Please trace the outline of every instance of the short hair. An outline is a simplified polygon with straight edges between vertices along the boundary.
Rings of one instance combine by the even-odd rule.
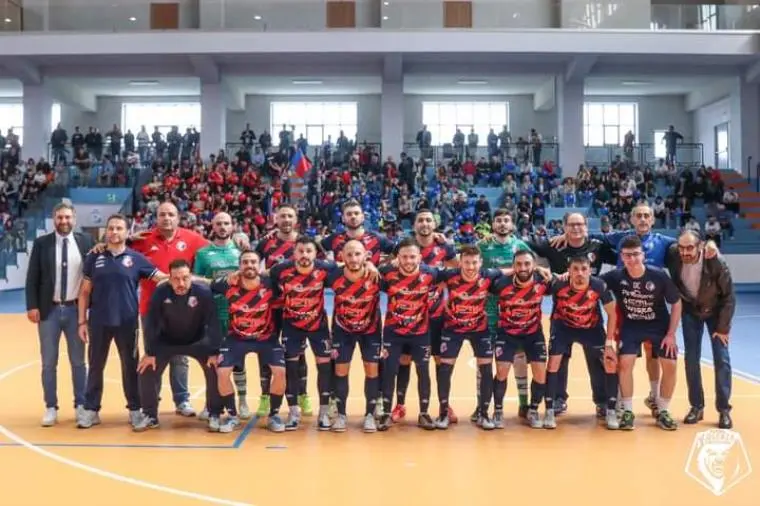
[[[465,244],[467,245],[462,245],[459,252],[461,256],[481,256],[481,252],[480,248],[476,245]]]
[[[434,214],[432,210],[427,208],[423,208],[418,210],[417,211],[415,214],[414,220],[416,223],[417,218],[422,214],[425,213],[432,214],[430,215],[434,217]]]
[[[361,210],[361,205],[357,200],[353,199],[349,199],[341,205],[341,212],[345,212],[346,209],[353,207],[359,207]]]
[[[640,238],[636,235],[629,235],[622,240],[620,244],[619,249],[634,249],[642,247],[642,243]]]
[[[126,229],[127,226],[128,228],[128,221],[126,217],[122,214],[117,213],[115,214],[110,215],[106,221],[106,225],[107,225],[113,220],[121,220],[124,224]]]
[[[513,263],[519,258],[524,256],[528,256],[533,260],[535,261],[536,257],[534,253],[532,251],[528,250],[520,250],[516,252],[515,253],[513,257]]]
[[[494,212],[493,217],[494,221],[497,217],[505,216],[509,217],[511,221],[512,219],[512,214],[508,209],[504,208],[499,208]]]
[[[582,217],[585,225],[586,223],[587,225],[587,217],[583,213],[577,212],[568,212],[563,215],[563,219],[562,221],[563,225],[567,225],[567,224],[571,215],[578,215]]]
[[[72,214],[76,214],[75,208],[74,207],[71,203],[66,201],[62,201],[55,205],[53,209],[53,215],[57,214],[59,211],[64,210],[68,210],[72,212]]]
[[[184,259],[179,258],[174,260],[170,262],[169,266],[169,270],[170,272],[176,269],[178,269],[186,267],[190,270],[190,264]]]
[[[239,263],[241,262],[244,256],[250,254],[254,254],[260,261],[261,257],[257,251],[253,249],[244,249],[240,254],[239,259]]]
[[[421,249],[419,244],[414,237],[406,237],[399,242],[396,248],[397,253],[403,248],[410,247],[416,247],[417,249]]]
[[[695,239],[698,243],[702,241],[702,237],[700,233],[698,231],[691,229],[684,229],[679,235],[679,239],[684,236],[690,236]]]
[[[575,264],[577,263],[580,264],[590,265],[591,263],[590,259],[586,256],[582,255],[576,255],[578,256],[573,256],[569,261],[568,265]]]
[[[315,240],[311,237],[307,235],[299,235],[296,240],[294,244],[296,246],[300,244],[305,245],[312,245],[315,249],[315,250],[319,251],[319,246]]]
[[[297,211],[296,211],[295,207],[289,204],[282,204],[277,207],[275,214],[279,213],[282,210],[288,209],[291,210],[297,215]]]

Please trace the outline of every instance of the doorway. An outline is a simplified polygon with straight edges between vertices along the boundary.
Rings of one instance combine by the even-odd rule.
[[[714,139],[715,153],[714,164],[716,169],[720,170],[729,168],[730,159],[729,146],[729,123],[725,122],[715,126],[714,129]]]

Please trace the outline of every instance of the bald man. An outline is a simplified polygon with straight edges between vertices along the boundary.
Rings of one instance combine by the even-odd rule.
[[[194,273],[207,279],[218,279],[238,270],[241,251],[231,238],[233,233],[233,222],[229,214],[222,212],[215,215],[212,221],[212,243],[198,251],[195,258]],[[238,414],[242,419],[250,418],[251,413],[246,400],[247,388],[247,376],[244,364],[233,368],[233,378],[239,400]],[[216,294],[215,299],[217,310],[217,314],[221,327],[223,336],[227,336],[229,316],[229,304],[224,294]],[[204,409],[198,418],[203,419],[208,419],[208,409]]]

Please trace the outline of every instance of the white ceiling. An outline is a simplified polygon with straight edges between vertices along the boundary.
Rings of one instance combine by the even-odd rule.
[[[345,77],[309,75],[296,77],[290,76],[229,76],[224,79],[235,89],[247,95],[358,95],[377,94],[381,93],[381,76],[357,76]],[[321,84],[294,84],[294,81],[321,81]]]
[[[632,75],[630,76],[595,76],[587,77],[585,81],[584,92],[586,96],[635,96],[658,95],[684,95],[703,87],[720,85],[726,80],[731,78],[697,77],[693,76],[673,77],[668,76],[660,77],[638,76]]]
[[[409,75],[404,77],[404,93],[420,95],[519,95],[532,94],[549,79],[549,76],[532,75],[480,78],[476,76],[446,76],[424,75]],[[482,80],[484,84],[459,84],[459,80],[468,81],[475,81]]]
[[[132,78],[58,78],[50,80],[52,84],[60,84],[72,86],[87,95],[125,97],[155,97],[184,96],[198,96],[200,92],[200,79],[193,77],[175,77],[147,78],[136,77]],[[130,81],[157,81],[156,85],[143,85],[139,86],[130,84]]]

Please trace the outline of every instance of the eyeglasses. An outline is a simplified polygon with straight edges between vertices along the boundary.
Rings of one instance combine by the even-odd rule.
[[[642,251],[635,251],[633,252],[622,252],[621,255],[625,258],[636,258],[642,255]]]

